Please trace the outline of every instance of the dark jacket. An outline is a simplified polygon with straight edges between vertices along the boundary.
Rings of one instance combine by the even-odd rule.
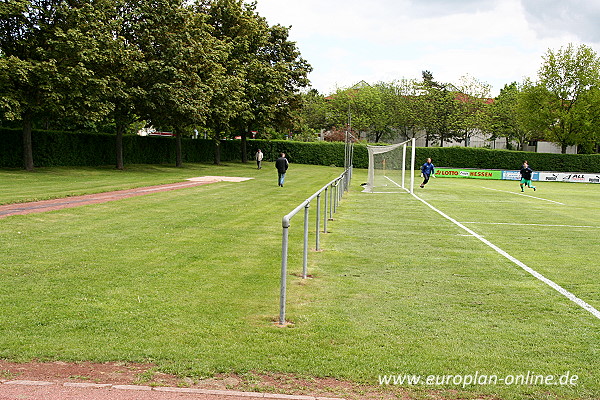
[[[281,157],[276,160],[275,165],[278,172],[282,174],[286,172],[288,168],[289,163],[287,159],[285,157]]]
[[[526,167],[523,165],[520,171],[520,173],[522,177],[522,179],[529,180],[531,180],[532,175],[533,171],[530,167]]]

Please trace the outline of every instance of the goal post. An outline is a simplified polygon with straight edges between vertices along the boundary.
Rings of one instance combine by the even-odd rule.
[[[415,138],[397,144],[381,146],[368,145],[368,179],[365,191],[369,192],[380,191],[393,193],[403,190],[413,194],[414,186],[415,154]],[[410,160],[407,164],[407,147],[411,147],[411,153]],[[406,173],[409,171],[409,187],[406,186]]]

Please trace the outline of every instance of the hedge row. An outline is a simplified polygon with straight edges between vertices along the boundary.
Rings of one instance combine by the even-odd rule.
[[[65,166],[89,166],[110,165],[116,163],[116,140],[115,135],[65,132],[53,131],[32,131],[33,149],[33,159],[36,167]],[[176,155],[176,143],[173,138],[153,137],[143,137],[135,135],[128,135],[123,138],[123,155],[125,164],[158,164],[175,163]],[[18,168],[22,166],[22,139],[20,131],[4,129],[0,129],[0,167],[7,168]],[[214,142],[210,140],[201,140],[183,139],[183,162],[211,162],[214,157]],[[240,151],[239,141],[221,141],[221,161],[234,161],[240,159]]]
[[[427,157],[431,157],[435,165],[442,167],[487,169],[514,170],[519,169],[524,160],[528,161],[530,166],[537,171],[574,172],[600,173],[600,154],[587,154],[583,155],[571,154],[559,154],[526,152],[503,150],[493,150],[481,148],[450,147],[444,148],[437,148],[417,148],[417,161],[422,164]]]
[[[536,171],[580,172],[600,172],[600,155],[575,155],[536,153],[476,148],[452,147],[442,147],[416,148],[417,164],[421,164],[430,156],[436,166],[462,168],[495,169],[513,170],[518,168],[526,158]],[[115,163],[115,136],[106,134],[73,133],[50,131],[33,131],[34,162],[37,167],[62,166],[87,166],[110,165]],[[299,142],[280,140],[273,141],[261,140],[247,140],[247,155],[251,160],[259,147],[264,152],[266,161],[274,161],[280,152],[285,152],[291,163],[344,166],[344,143],[316,142]],[[176,145],[173,138],[125,136],[123,143],[125,164],[174,164]],[[22,145],[21,132],[17,130],[0,129],[0,168],[18,168],[22,166]],[[183,162],[212,162],[214,155],[214,141],[210,140],[182,138]],[[239,161],[241,157],[241,140],[226,140],[220,142],[221,161]],[[355,145],[354,150],[354,166],[358,168],[366,168],[368,164],[366,145]]]

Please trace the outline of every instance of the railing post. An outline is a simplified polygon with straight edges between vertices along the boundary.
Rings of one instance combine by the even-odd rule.
[[[413,137],[411,140],[411,165],[410,186],[410,193],[413,194],[414,192],[414,181],[415,179],[414,174],[415,170],[414,170],[416,155],[416,139]]]
[[[320,192],[317,196],[317,200],[316,221],[316,228],[315,232],[316,240],[316,246],[315,250],[318,251],[320,250],[320,242],[319,244],[320,232],[319,230],[320,226],[320,199],[321,195]]]
[[[331,201],[330,208],[330,220],[333,220],[333,214],[335,214],[336,201],[337,193],[337,182],[334,182],[332,185]]]
[[[285,326],[286,322],[285,316],[286,308],[287,275],[288,255],[289,235],[290,219],[304,207],[304,240],[303,263],[303,272],[302,276],[305,280],[308,275],[308,250],[309,228],[309,210],[311,201],[316,197],[317,201],[316,224],[316,249],[320,250],[319,235],[319,230],[321,206],[320,202],[322,192],[325,191],[325,203],[323,211],[324,225],[323,233],[327,233],[327,222],[329,219],[333,220],[332,213],[336,211],[337,205],[343,196],[346,184],[349,186],[349,173],[347,168],[344,173],[330,182],[302,203],[282,219],[282,245],[280,299],[279,326]]]
[[[280,296],[280,305],[279,324],[284,326],[285,322],[286,293],[287,279],[287,272],[288,250],[288,240],[290,221],[286,215],[282,220],[282,254],[281,273]]]
[[[304,239],[303,262],[303,271],[302,278],[305,279],[307,278],[308,250],[308,246],[309,218],[309,211],[310,203],[307,203],[305,207],[304,218]]]
[[[403,149],[402,158],[402,171],[403,173],[401,179],[401,185],[402,189],[405,189],[405,173],[406,167],[405,169],[406,163],[406,144],[404,144],[402,148]]]
[[[334,203],[333,206],[333,213],[335,213],[337,212],[337,208],[339,196],[339,181],[340,180],[336,181],[334,185],[335,189]]]
[[[328,185],[325,189],[325,195],[324,214],[324,233],[327,233],[327,229],[328,213],[328,193],[329,187]]]

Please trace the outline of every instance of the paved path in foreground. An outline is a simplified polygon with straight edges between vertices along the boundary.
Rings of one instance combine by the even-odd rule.
[[[284,400],[344,400],[337,398],[318,397],[310,396],[276,394],[218,390],[166,387],[158,387],[127,385],[95,384],[81,383],[59,383],[40,381],[5,381],[0,384],[0,400],[131,400],[234,400],[238,399],[249,400],[279,399]]]
[[[212,176],[204,176],[206,177],[191,178],[185,182],[151,186],[125,190],[107,192],[78,196],[74,196],[57,199],[31,202],[0,205],[0,218],[4,218],[10,216],[44,212],[67,208],[71,208],[91,204],[96,204],[160,192],[192,187],[224,181],[237,182],[253,178],[243,178]]]

